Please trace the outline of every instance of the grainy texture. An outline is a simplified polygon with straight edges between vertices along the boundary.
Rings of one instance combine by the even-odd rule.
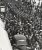
[[[39,44],[41,49],[42,43],[42,36],[39,34],[42,34],[42,6],[41,4],[39,8],[39,4],[35,6],[35,5],[30,2],[32,1],[24,0],[4,0],[6,7],[7,7],[5,15],[1,14],[3,15],[1,18],[6,21],[6,28],[5,26],[7,33],[8,31],[9,38],[14,49],[14,37],[13,39],[14,35],[18,34],[17,33],[25,35],[27,38],[28,46],[30,46],[31,47],[32,45],[34,49],[36,47],[34,47],[38,42],[38,46]],[[34,1],[33,3],[35,3]],[[3,16],[4,16],[4,17],[3,18]],[[35,45],[35,43],[36,43],[36,44]]]

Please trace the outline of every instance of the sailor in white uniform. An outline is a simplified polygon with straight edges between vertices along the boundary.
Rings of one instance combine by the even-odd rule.
[[[0,19],[0,50],[12,50],[12,47],[10,41],[8,37],[8,34],[5,29],[5,25],[3,21]]]

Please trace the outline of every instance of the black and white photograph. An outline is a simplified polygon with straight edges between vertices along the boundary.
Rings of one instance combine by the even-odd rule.
[[[0,0],[0,50],[42,50],[42,0]]]

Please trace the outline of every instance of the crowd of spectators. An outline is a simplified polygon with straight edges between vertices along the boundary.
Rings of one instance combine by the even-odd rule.
[[[6,11],[4,19],[6,22],[6,27],[5,25],[6,29],[7,33],[8,31],[9,38],[11,42],[12,46],[14,43],[13,39],[14,35],[16,35],[18,33],[26,36],[27,40],[28,43],[28,38],[30,43],[27,45],[31,47],[31,43],[33,47],[35,44],[35,43],[39,43],[39,39],[38,41],[40,33],[40,23],[41,15],[41,11],[37,8],[39,8],[38,6],[35,10],[34,7],[31,3],[32,2],[28,2],[28,0],[23,0],[25,1],[20,0],[22,1],[18,0],[15,0],[16,4],[15,5],[16,10],[18,10],[19,12],[18,14],[17,11],[16,12],[11,10],[7,5],[7,13]],[[26,15],[23,15],[24,14]],[[30,38],[30,39],[29,40],[29,38]]]

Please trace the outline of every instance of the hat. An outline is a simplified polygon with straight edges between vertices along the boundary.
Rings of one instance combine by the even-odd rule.
[[[26,37],[24,35],[18,34],[20,35],[14,35],[14,36],[16,40],[16,45],[27,45]]]

